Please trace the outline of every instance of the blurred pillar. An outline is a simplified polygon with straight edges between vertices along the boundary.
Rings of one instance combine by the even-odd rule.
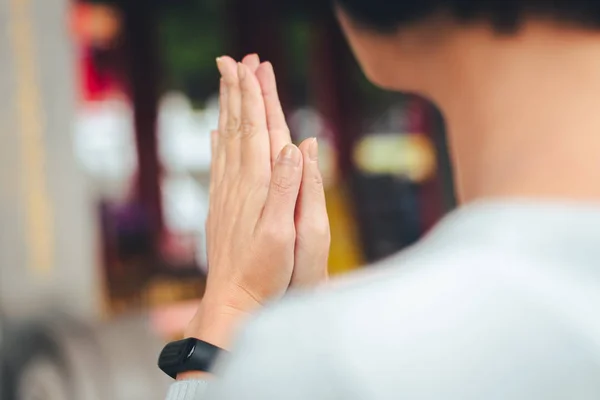
[[[313,27],[312,34],[312,49],[310,70],[311,88],[315,94],[317,108],[325,117],[334,133],[335,143],[338,151],[340,172],[344,178],[350,176],[354,169],[352,157],[354,146],[361,133],[362,114],[360,112],[360,102],[353,73],[355,72],[355,62],[341,31],[331,12],[318,18]]]
[[[159,153],[157,127],[159,100],[159,89],[160,81],[158,43],[157,7],[154,2],[149,2],[145,0],[130,0],[123,2],[123,12],[125,35],[125,45],[124,52],[127,56],[125,77],[134,110],[135,135],[138,163],[137,196],[147,215],[153,237],[154,251],[158,252],[160,245],[160,238],[164,228],[161,188],[162,170],[159,159]]]
[[[357,216],[356,196],[349,195],[354,191],[352,180],[355,171],[352,155],[354,146],[361,133],[361,126],[360,101],[357,95],[356,82],[353,78],[355,62],[330,9],[326,8],[324,12],[317,13],[311,32],[311,49],[309,71],[309,83],[314,96],[317,109],[325,118],[332,133],[338,161],[339,181],[326,192],[332,239],[330,253],[329,268],[331,273],[342,273],[355,269],[364,264],[364,250],[361,244],[360,220]]]
[[[73,154],[72,131],[76,106],[75,91],[76,77],[74,65],[75,59],[67,28],[70,1],[66,0],[5,0],[0,3],[0,25],[9,33],[0,36],[0,109],[0,307],[9,316],[43,312],[49,308],[57,308],[82,316],[90,316],[99,312],[100,286],[95,247],[95,224],[90,200],[87,196],[84,179]]]
[[[286,56],[284,44],[283,25],[285,23],[283,11],[283,2],[276,0],[230,0],[225,3],[227,30],[231,36],[229,45],[232,51],[231,56],[240,61],[246,54],[258,53],[262,61],[270,61],[273,65],[277,75],[279,96],[285,110],[289,102],[286,85],[281,83],[288,82],[288,65],[286,65]]]

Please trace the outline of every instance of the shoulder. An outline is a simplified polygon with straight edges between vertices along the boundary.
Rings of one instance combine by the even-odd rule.
[[[369,327],[385,326],[390,335],[395,335],[397,331],[406,331],[406,327],[425,322],[426,318],[436,319],[439,315],[445,318],[466,318],[464,314],[478,312],[472,307],[498,306],[504,297],[498,293],[507,289],[500,274],[503,265],[514,262],[501,255],[490,253],[488,249],[459,246],[447,247],[436,242],[436,238],[432,237],[417,246],[387,260],[333,282],[328,286],[308,292],[293,293],[282,301],[267,308],[250,324],[247,335],[269,337],[278,340],[282,338],[292,338],[300,331],[329,342],[340,343],[340,337],[351,338],[372,333]]]
[[[259,341],[277,353],[289,354],[292,359],[314,366],[321,373],[334,374],[330,381],[362,382],[361,387],[379,390],[402,387],[406,390],[430,390],[422,381],[428,376],[453,377],[444,390],[450,392],[461,389],[451,382],[464,382],[485,372],[484,366],[492,366],[489,360],[495,360],[507,369],[500,372],[509,376],[529,362],[545,357],[541,349],[549,344],[538,338],[558,328],[545,319],[546,312],[535,300],[520,293],[502,273],[504,264],[521,262],[499,254],[491,254],[473,248],[469,251],[459,249],[445,250],[423,246],[375,266],[369,273],[351,277],[334,288],[310,294],[297,294],[266,310],[249,327],[247,339]]]
[[[538,268],[530,266],[527,259],[495,248],[473,237],[449,237],[439,230],[414,247],[393,257],[333,283],[330,287],[318,289],[310,293],[297,293],[266,309],[250,326],[248,331],[250,335],[276,341],[287,340],[289,345],[301,349],[311,348],[311,343],[297,337],[299,331],[325,345],[328,351],[338,354],[352,352],[358,354],[357,346],[370,350],[361,356],[371,358],[377,354],[384,359],[387,352],[392,350],[409,355],[413,349],[456,345],[466,351],[470,347],[462,340],[476,340],[471,334],[480,331],[506,331],[506,326],[521,326],[527,329],[531,316],[542,315],[534,298],[527,295],[527,287],[520,284],[518,274],[529,274],[522,279],[535,280]],[[505,340],[512,340],[513,336],[505,336]]]
[[[416,307],[421,299],[428,299],[427,304],[431,305],[433,301],[439,300],[453,292],[476,296],[482,295],[476,287],[496,286],[501,284],[501,275],[505,266],[521,263],[507,254],[503,254],[488,247],[464,243],[452,244],[442,241],[434,235],[408,250],[380,262],[366,267],[359,271],[333,280],[325,286],[309,291],[293,292],[282,301],[268,307],[259,318],[263,324],[276,324],[279,319],[323,318],[328,320],[348,308],[354,312],[377,305],[404,303]]]

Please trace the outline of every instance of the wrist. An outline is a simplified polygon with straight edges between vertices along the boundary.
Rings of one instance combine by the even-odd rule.
[[[201,303],[197,313],[192,320],[185,331],[185,337],[193,337],[209,343],[224,349],[229,349],[232,340],[240,327],[252,314],[250,310],[241,310],[237,308],[205,298]]]
[[[251,313],[238,310],[232,307],[223,305],[204,299],[201,303],[196,314],[189,324],[184,333],[185,338],[195,338],[206,342],[223,349],[228,350],[237,331],[242,324],[251,314]],[[207,380],[211,378],[210,372],[190,371],[178,375],[176,380]]]

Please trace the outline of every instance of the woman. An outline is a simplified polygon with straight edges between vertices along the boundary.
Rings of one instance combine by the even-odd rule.
[[[213,382],[206,372],[182,369],[168,399],[476,399],[591,399],[600,397],[600,320],[596,311],[600,306],[600,205],[600,112],[600,2],[581,0],[528,0],[494,1],[468,0],[338,0],[336,9],[341,24],[368,78],[385,89],[415,92],[434,101],[445,115],[461,207],[417,246],[384,262],[369,274],[342,288],[284,300],[257,315],[228,354],[220,359]],[[217,60],[223,84],[219,130],[214,136],[214,158],[208,231],[210,271],[206,296],[186,335],[200,339],[199,348],[228,348],[241,323],[294,286],[311,286],[325,280],[329,234],[314,139],[293,147],[277,97],[272,67],[250,55],[240,64],[225,56]]]

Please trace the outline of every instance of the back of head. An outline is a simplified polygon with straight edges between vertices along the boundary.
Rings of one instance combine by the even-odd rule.
[[[599,199],[600,190],[591,190],[600,170],[595,170],[600,149],[600,119],[595,111],[600,100],[600,0],[334,0],[340,23],[365,74],[373,83],[387,90],[416,93],[431,100],[442,110],[447,125],[458,195],[462,202],[494,197],[514,197]],[[559,179],[556,170],[557,160],[569,166]]]
[[[338,5],[342,7],[352,18],[357,23],[363,26],[383,33],[390,32],[438,15],[446,15],[450,16],[460,23],[468,23],[484,21],[488,22],[501,32],[510,32],[516,30],[524,18],[546,19],[562,22],[582,28],[595,29],[600,28],[600,1],[592,0],[336,0]]]

